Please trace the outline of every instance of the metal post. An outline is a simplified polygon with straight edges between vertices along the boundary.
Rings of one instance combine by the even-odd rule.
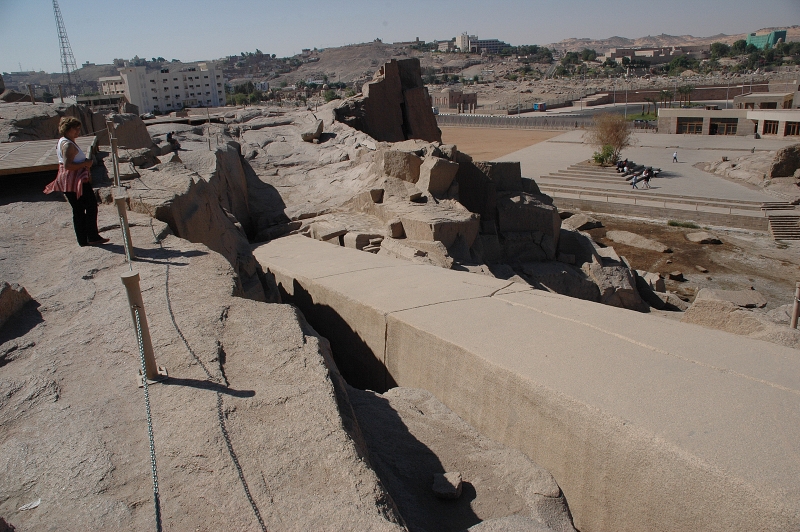
[[[797,329],[798,321],[798,317],[800,314],[800,282],[796,282],[796,290],[793,304],[793,308],[791,321],[790,326],[793,329]]]
[[[126,189],[121,187],[116,187],[113,191],[114,202],[117,208],[120,221],[120,225],[123,235],[123,241],[127,260],[129,264],[136,258],[134,253],[127,215],[127,196]]]
[[[29,92],[30,98],[33,105],[35,105],[36,104],[35,99],[34,92],[31,84],[29,84],[27,85]]]
[[[628,98],[628,87],[626,83],[625,90],[625,100],[624,117],[627,118],[627,114]]]
[[[144,351],[145,365],[146,376],[148,383],[157,382],[166,378],[168,374],[165,368],[157,366],[154,355],[154,353],[139,283],[140,280],[138,272],[127,272],[121,276],[122,281],[125,286],[130,307],[134,328],[137,334],[137,343],[141,340],[140,348]],[[141,370],[138,370],[138,377],[139,385],[144,386],[143,378],[146,377],[141,375]]]
[[[59,84],[59,90],[60,102],[63,103],[64,103],[63,95],[63,91],[62,86],[63,85]]]
[[[207,112],[207,126],[208,146],[210,152],[211,150],[211,143],[210,122],[210,116],[208,108],[206,108]]]

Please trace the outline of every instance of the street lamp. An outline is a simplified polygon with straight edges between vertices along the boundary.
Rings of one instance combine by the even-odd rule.
[[[625,88],[625,102],[624,117],[627,118],[628,97],[628,86],[626,81]]]

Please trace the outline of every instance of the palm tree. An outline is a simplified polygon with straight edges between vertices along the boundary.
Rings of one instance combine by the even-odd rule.
[[[691,95],[695,88],[694,86],[689,85],[682,87],[684,88],[687,101],[687,106],[691,106]]]
[[[657,102],[655,98],[644,97],[644,101],[647,102],[647,114],[649,114],[650,107],[651,103],[654,107],[654,112],[658,113],[657,112]]]
[[[672,91],[670,91],[665,89],[660,91],[659,96],[660,101],[665,105],[668,100],[671,101],[673,95]]]

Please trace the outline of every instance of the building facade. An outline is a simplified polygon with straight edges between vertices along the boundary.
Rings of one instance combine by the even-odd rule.
[[[130,103],[137,106],[141,113],[156,112],[165,113],[189,107],[216,107],[225,105],[225,82],[222,71],[206,63],[199,63],[195,66],[165,67],[160,70],[148,72],[145,66],[131,67],[127,66],[119,69],[120,76],[99,78],[101,93],[105,95],[124,94]]]
[[[652,65],[668,63],[677,57],[686,55],[696,59],[701,60],[710,58],[710,46],[677,46],[675,47],[628,48],[613,48],[602,56],[598,57],[599,61],[604,62],[609,59],[621,64],[623,58],[627,58],[631,61],[643,61]]]
[[[432,106],[444,109],[454,109],[467,110],[474,109],[477,105],[477,93],[467,93],[449,88],[445,88],[441,93],[432,93]]]
[[[660,109],[658,113],[658,132],[670,134],[731,135],[745,136],[757,134],[768,137],[795,137],[800,138],[800,109],[730,109],[726,110],[712,109]]]
[[[758,48],[765,49],[768,47],[773,47],[780,42],[786,42],[787,33],[784,29],[780,31],[773,31],[767,34],[758,35],[754,33],[749,34],[746,39],[747,45],[752,44]]]

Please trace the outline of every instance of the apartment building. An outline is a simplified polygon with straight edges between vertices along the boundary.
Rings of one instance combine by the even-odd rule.
[[[141,113],[154,112],[169,112],[187,107],[216,107],[225,105],[225,82],[222,71],[206,63],[199,63],[192,66],[185,65],[166,67],[156,71],[147,72],[146,66],[135,67],[127,66],[119,69],[120,76],[99,78],[101,92],[105,95],[124,94],[129,102],[137,106]]]

